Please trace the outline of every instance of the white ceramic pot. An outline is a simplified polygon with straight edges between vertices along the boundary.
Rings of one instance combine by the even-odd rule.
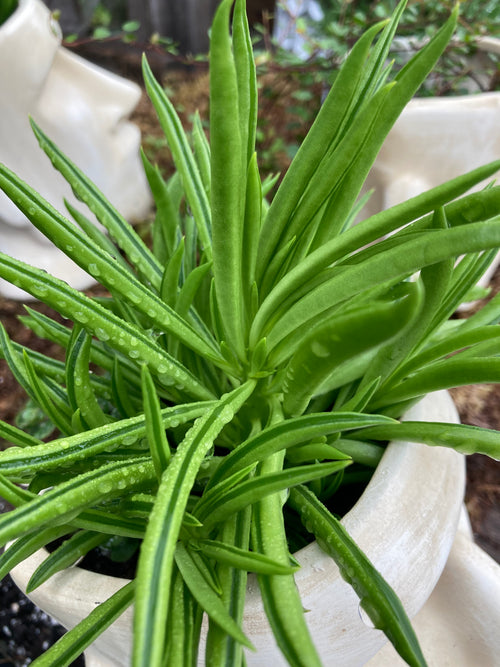
[[[129,120],[141,97],[141,89],[138,85],[87,61],[61,46],[62,33],[47,6],[40,0],[19,0],[17,9],[0,27],[0,161],[30,185],[65,216],[64,199],[93,219],[86,206],[79,202],[69,185],[59,173],[53,169],[46,155],[40,148],[29,122],[30,115],[54,142],[95,184],[129,222],[143,221],[152,207],[152,199],[140,156],[140,128]],[[0,250],[6,254],[47,271],[78,289],[84,289],[95,283],[94,279],[40,233],[4,193],[0,191]],[[0,295],[13,299],[33,299],[13,284],[0,280]]]
[[[360,499],[343,520],[344,526],[399,595],[410,617],[417,614],[431,594],[445,566],[456,532],[464,493],[465,475],[464,457],[449,449],[394,441],[388,447],[372,479]],[[359,615],[359,599],[342,578],[336,564],[313,543],[295,554],[302,566],[296,577],[311,632],[325,667],[332,665],[353,667],[363,665],[380,650],[386,641],[382,632],[370,628]],[[74,567],[58,574],[30,595],[32,601],[67,628],[71,628],[97,605],[125,584],[125,580],[100,575]],[[247,655],[248,665],[264,667],[286,665],[269,629],[256,583],[250,581],[244,620],[245,629],[258,651]],[[132,610],[128,610],[115,624],[104,633],[86,653],[86,667],[125,667],[130,661]],[[428,396],[407,414],[408,419],[417,420],[458,422],[458,415],[449,395],[445,391]],[[16,583],[23,591],[32,573],[46,555],[38,552],[11,572]]]

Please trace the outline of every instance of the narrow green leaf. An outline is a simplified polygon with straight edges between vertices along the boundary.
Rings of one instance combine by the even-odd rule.
[[[69,406],[67,402],[67,397],[65,396],[62,401],[58,401],[56,395],[50,391],[50,385],[39,378],[28,354],[24,353],[24,363],[26,371],[26,376],[30,386],[33,397],[36,402],[52,422],[62,433],[67,434],[73,433],[72,426],[67,416]]]
[[[213,249],[213,270],[218,307],[222,322],[225,340],[242,361],[245,357],[243,318],[244,308],[242,282],[242,257],[244,201],[247,165],[243,168],[247,145],[242,144],[240,120],[238,81],[229,28],[229,17],[233,0],[224,0],[219,6],[214,18],[211,31],[210,60],[210,129],[211,151],[211,198]]]
[[[201,177],[186,136],[179,118],[173,106],[166,96],[162,88],[154,77],[144,55],[143,60],[143,76],[148,94],[155,108],[174,160],[177,169],[181,175],[183,185],[189,205],[193,214],[201,241],[203,250],[209,259],[211,257],[211,218],[209,201],[203,185]]]
[[[413,375],[392,387],[388,386],[382,394],[376,392],[369,406],[369,410],[379,410],[409,399],[414,399],[434,391],[471,384],[500,383],[500,358],[462,358],[458,355],[444,361],[435,363],[417,372]]]
[[[176,360],[158,347],[151,338],[140,329],[122,320],[83,294],[71,288],[64,282],[48,275],[44,272],[0,253],[0,275],[30,292],[42,296],[45,302],[57,309],[60,313],[81,323],[94,334],[127,356],[132,353],[133,359],[147,363],[155,375],[167,384],[182,384],[186,391],[198,398],[207,399],[213,398],[212,394],[198,382],[196,378]]]
[[[156,206],[156,212],[153,231],[154,249],[154,253],[163,266],[171,256],[174,250],[177,236],[177,224],[179,221],[179,213],[171,193],[171,187],[165,182],[157,165],[153,166],[141,148],[141,156],[147,179],[151,189]],[[161,239],[161,245],[159,245],[158,239]]]
[[[168,646],[166,647],[164,664],[170,667],[193,667],[197,652],[194,643],[199,636],[199,629],[196,633],[196,626],[197,606],[177,567],[174,567],[170,604],[167,627]]]
[[[49,543],[71,532],[71,528],[67,526],[51,526],[34,534],[28,535],[15,540],[0,556],[0,579],[3,579],[16,566],[44,546]]]
[[[182,542],[178,542],[175,554],[175,560],[185,582],[193,596],[208,615],[212,621],[216,622],[220,627],[237,641],[252,649],[252,644],[246,637],[242,630],[235,622],[228,613],[220,597],[213,590],[199,570],[189,550],[184,546]]]
[[[222,589],[222,599],[230,615],[240,627],[242,627],[248,578],[246,569],[238,569],[220,562],[217,565],[217,573]],[[242,643],[236,641],[216,624],[210,621],[207,636],[205,658],[207,663],[215,667],[227,665],[242,667],[245,661]],[[250,542],[250,532],[252,509],[247,508],[225,522],[220,533],[221,540],[226,544],[230,544],[238,549],[247,550]]]
[[[97,218],[107,229],[116,242],[127,255],[132,265],[136,266],[139,272],[147,276],[154,285],[158,288],[161,274],[161,267],[159,263],[129,223],[125,220],[91,181],[43,132],[31,118],[31,126],[40,145],[50,159],[55,168],[59,170],[71,186],[74,194],[87,205]]]
[[[163,475],[141,550],[138,571],[138,592],[135,611],[135,622],[134,667],[161,667],[168,613],[169,597],[166,592],[170,591],[175,550],[188,498],[202,462],[217,436],[253,391],[256,383],[249,381],[221,399],[198,419],[178,447]]]
[[[256,70],[249,27],[246,12],[246,0],[236,0],[233,15],[233,43],[238,92],[238,112],[240,125],[241,151],[243,162],[242,168],[245,174],[255,149],[255,140],[257,124],[258,106],[258,95]]]
[[[179,243],[173,252],[170,258],[166,264],[162,280],[160,293],[163,301],[174,309],[179,289],[182,263],[184,256],[184,239],[181,239]]]
[[[196,111],[194,115],[192,134],[194,151],[195,157],[202,180],[207,196],[209,195],[211,187],[211,165],[210,148],[198,111]]]
[[[321,325],[317,326],[306,336],[287,366],[285,378],[283,382],[284,394],[283,407],[285,414],[296,415],[304,411],[310,399],[326,379],[334,372],[338,365],[375,347],[385,344],[406,329],[419,313],[424,297],[418,283],[405,283],[402,290],[394,295],[394,300],[369,307],[365,307],[349,315],[329,318]]]
[[[144,411],[147,436],[152,458],[159,481],[170,460],[171,453],[167,437],[162,413],[154,382],[147,366],[142,366],[142,389],[144,405]]]
[[[496,173],[500,168],[500,160],[479,168],[379,213],[359,223],[340,236],[318,248],[287,274],[266,298],[255,318],[251,331],[250,344],[254,345],[261,337],[266,324],[289,298],[293,294],[321,271],[332,264],[397,229],[403,227],[417,218],[421,218],[420,227],[428,227],[428,220],[422,216],[445,204],[445,212],[450,225],[458,225],[488,219],[496,214],[500,200],[500,187],[486,193],[475,193],[450,204],[447,203],[462,195],[473,186]]]
[[[455,353],[459,353],[463,355],[465,351],[475,357],[481,356],[475,352],[478,348],[478,344],[492,342],[495,348],[500,352],[500,328],[494,324],[490,326],[478,326],[475,330],[468,327],[460,326],[457,332],[452,332],[447,335],[445,339],[439,341],[434,344],[429,344],[420,352],[409,358],[407,362],[400,367],[390,380],[394,386],[399,381],[431,363],[444,358]],[[469,320],[463,320],[464,324]]]
[[[245,291],[247,316],[250,320],[253,316],[252,290],[254,285],[256,286],[256,271],[258,252],[258,242],[262,218],[262,204],[263,198],[261,181],[255,152],[250,158],[248,167],[245,208],[243,240],[243,261],[242,265],[243,281],[243,287]]]
[[[106,534],[84,531],[80,531],[65,541],[54,551],[50,553],[40,566],[33,573],[27,585],[27,593],[30,593],[46,581],[54,574],[74,564],[80,558],[96,547],[105,542],[108,538]]]
[[[471,454],[478,453],[486,455],[496,460],[500,460],[500,432],[490,429],[461,424],[433,423],[404,421],[400,423],[384,426],[369,428],[361,435],[368,440],[391,440],[421,442],[428,445],[448,447],[465,454]]]
[[[19,447],[36,447],[43,442],[37,438],[6,422],[0,420],[0,438],[4,439],[12,445]]]
[[[67,667],[91,645],[99,635],[115,621],[133,603],[135,582],[131,581],[105,601],[98,606],[82,621],[65,635],[42,655],[34,660],[31,664],[35,667]]]
[[[87,427],[94,428],[110,422],[110,418],[104,414],[98,402],[92,385],[90,381],[91,374],[89,366],[92,338],[83,328],[76,326],[73,331],[72,341],[66,359],[66,385],[69,400],[74,410],[79,410],[82,419]]]
[[[140,405],[133,393],[133,389],[134,383],[124,381],[124,377],[123,360],[115,356],[111,373],[111,390],[114,404],[122,417],[127,418],[136,416],[138,414]]]
[[[154,478],[153,466],[145,459],[127,461],[109,464],[78,476],[51,489],[40,496],[33,497],[31,501],[0,517],[0,544],[4,544],[10,540],[49,525],[70,521],[84,509],[97,502],[123,493],[123,486],[133,489],[152,482]]]
[[[320,667],[321,663],[308,630],[300,597],[292,575],[259,575],[258,580],[266,614],[272,629],[274,637],[280,649],[291,667]],[[290,563],[283,516],[282,497],[278,494],[274,494],[261,499],[254,508],[254,519],[252,523],[252,543],[255,550],[284,564]],[[265,460],[259,467],[258,474],[264,477],[272,477],[280,474],[283,462],[283,453],[278,453]]]
[[[363,68],[373,39],[380,30],[380,24],[371,28],[355,45],[337,76],[330,92],[297,154],[289,167],[268,211],[260,239],[259,255],[260,259],[259,265],[260,271],[258,278],[262,279],[262,272],[267,269],[272,258],[276,253],[289,219],[298,205],[307,185],[333,142],[337,141],[343,127],[350,115],[356,92],[363,73]]]
[[[488,221],[473,223],[465,227],[458,227],[442,230],[432,230],[427,234],[421,235],[385,252],[377,254],[362,264],[349,266],[342,271],[328,270],[323,282],[292,306],[288,310],[267,336],[268,343],[270,350],[290,333],[299,327],[308,326],[309,321],[332,306],[375,286],[391,280],[398,281],[425,267],[465,253],[500,247],[500,215]]]
[[[144,437],[146,432],[145,415],[141,415],[112,423],[68,437],[58,438],[46,443],[39,443],[35,447],[15,448],[8,448],[0,453],[0,467],[4,475],[15,475],[19,473],[55,469],[86,459],[90,460],[100,452],[111,451],[120,446],[129,447],[135,444],[140,438]],[[186,424],[214,407],[215,402],[202,402],[163,408],[162,413],[163,428],[175,427],[181,424]]]
[[[294,486],[330,475],[343,469],[353,462],[349,459],[344,460],[327,463],[319,463],[291,468],[272,474],[264,475],[246,480],[229,491],[220,499],[217,492],[217,487],[212,487],[211,492],[206,494],[196,508],[196,516],[204,526],[200,529],[203,534],[208,534],[208,530],[232,514],[243,509],[248,505],[256,503],[261,499],[267,496]]]
[[[227,477],[250,466],[283,449],[326,435],[369,426],[373,423],[386,422],[387,416],[336,412],[328,413],[309,414],[279,422],[267,427],[240,445],[224,458],[207,485],[206,493]]]
[[[300,513],[306,526],[311,528],[319,544],[335,561],[339,567],[343,576],[351,585],[361,601],[361,605],[377,628],[383,630],[403,659],[413,667],[425,667],[426,663],[413,630],[401,603],[394,592],[354,542],[342,525],[322,504],[313,493],[304,487],[298,487],[290,491],[289,503]]]
[[[245,550],[216,540],[202,539],[193,544],[193,548],[199,548],[205,555],[214,560],[231,566],[231,567],[261,574],[291,574],[299,568],[296,565],[279,563],[272,559],[262,554],[252,551]]]
[[[86,236],[73,224],[67,220],[53,207],[5,166],[0,164],[0,186],[24,213],[30,216],[33,224],[45,234],[72,259],[97,279],[113,293],[117,293],[135,308],[155,323],[161,330],[165,330],[180,338],[187,346],[210,358],[217,359],[217,351],[213,341],[207,342],[199,337],[195,331],[171,309],[149,288],[142,283]],[[47,301],[50,297],[47,285],[53,279],[45,273],[46,281],[27,279],[26,272],[31,269],[26,268],[25,272],[14,277],[3,274],[4,279],[25,284],[23,288],[37,298]],[[64,306],[60,307],[56,302],[54,306],[60,312],[64,312]]]
[[[114,245],[110,238],[103,233],[94,222],[90,220],[85,216],[69,202],[64,200],[65,206],[72,217],[87,236],[103,250],[107,253],[124,268],[132,274],[132,269],[120,252],[118,247]]]

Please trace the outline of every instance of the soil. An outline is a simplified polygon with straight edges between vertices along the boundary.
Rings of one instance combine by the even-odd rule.
[[[27,665],[59,637],[63,630],[37,609],[22,595],[7,576],[0,584],[0,665],[16,667]],[[272,72],[260,83],[265,117],[262,121],[267,127],[261,148],[269,150],[275,170],[284,168],[289,157],[286,147],[298,144],[308,128],[295,112],[297,102],[291,98],[298,85],[294,77]],[[475,455],[467,458],[467,476],[466,505],[469,510],[475,541],[500,563],[500,465],[483,456]],[[500,429],[500,386],[480,385],[453,390],[452,393],[464,423]],[[164,83],[174,95],[177,108],[181,108],[183,119],[187,121],[197,107],[204,118],[208,105],[208,78],[203,64],[189,69],[173,69],[164,77]],[[0,298],[0,320],[13,340],[50,356],[61,358],[61,352],[57,346],[37,338],[17,317],[25,312],[21,303]],[[144,93],[133,118],[141,128],[149,154],[167,174],[172,170],[172,164],[162,139],[162,134],[148,100]],[[4,361],[0,359],[0,419],[12,422],[20,408],[24,405],[26,397],[13,378]],[[306,104],[319,106],[321,91],[312,87],[311,99]],[[500,270],[492,280],[492,295],[500,290]],[[29,306],[53,316],[51,309],[35,301]],[[135,55],[127,65],[129,74],[138,74]],[[270,150],[277,136],[283,136],[283,150],[276,146]],[[81,667],[84,663],[81,659],[73,664]],[[0,511],[8,509],[4,504]]]

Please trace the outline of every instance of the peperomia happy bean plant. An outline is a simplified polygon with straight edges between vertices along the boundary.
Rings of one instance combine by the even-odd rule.
[[[436,62],[454,31],[456,12],[392,81],[386,55],[406,2],[400,3],[392,18],[371,28],[351,50],[314,124],[272,199],[273,179],[261,179],[254,149],[257,117],[257,83],[244,1],[222,0],[212,25],[210,60],[210,141],[196,117],[190,138],[145,61],[144,80],[164,130],[178,171],[167,182],[144,156],[144,165],[157,206],[150,244],[145,243],[96,188],[33,122],[34,133],[52,162],[109,235],[68,204],[74,225],[4,166],[0,170],[0,186],[41,232],[106,288],[108,296],[87,296],[46,273],[0,253],[0,276],[54,308],[67,320],[63,324],[28,308],[23,322],[40,336],[65,348],[65,362],[55,361],[13,342],[0,329],[1,352],[19,383],[54,425],[53,438],[46,443],[12,425],[0,423],[0,434],[11,446],[0,455],[0,492],[16,509],[0,517],[0,541],[11,544],[0,558],[0,576],[40,547],[62,539],[30,581],[30,590],[86,552],[119,537],[137,545],[139,553],[136,577],[33,664],[66,666],[130,605],[134,604],[134,667],[194,665],[203,613],[208,616],[206,664],[240,667],[251,644],[241,626],[248,572],[257,573],[266,612],[280,649],[290,665],[320,665],[294,582],[296,562],[288,550],[305,540],[297,515],[350,578],[362,604],[410,666],[426,664],[401,604],[342,528],[335,511],[348,486],[352,469],[368,478],[379,460],[385,440],[397,437],[499,457],[500,434],[471,426],[397,422],[404,411],[427,392],[460,384],[500,381],[500,297],[466,320],[449,319],[490,264],[500,246],[500,187],[462,196],[500,168],[500,161],[476,170],[354,225],[362,184],[389,129]]]

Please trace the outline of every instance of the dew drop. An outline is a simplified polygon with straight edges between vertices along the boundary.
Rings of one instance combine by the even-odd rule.
[[[376,627],[372,620],[368,614],[363,608],[360,602],[358,605],[358,613],[364,625],[369,628],[374,629]]]
[[[225,406],[221,412],[220,415],[220,420],[224,423],[228,423],[233,419],[234,415],[234,410],[229,406]]]
[[[313,354],[317,357],[321,358],[325,358],[329,357],[331,352],[330,348],[323,344],[318,341],[313,341],[311,345],[311,350]]]
[[[32,290],[35,295],[38,296],[43,296],[47,294],[48,290],[47,286],[41,285],[35,285],[37,286],[33,286]]]
[[[93,263],[92,263],[88,265],[88,269],[92,276],[97,276],[100,274],[100,270],[97,264]]]
[[[111,482],[107,481],[102,481],[98,484],[98,488],[101,493],[105,494],[110,493],[113,489],[113,485]]]
[[[131,292],[128,294],[128,298],[133,304],[137,304],[136,305],[140,303],[142,299],[141,300],[141,295],[140,295],[135,292]]]
[[[79,322],[83,324],[87,323],[88,321],[88,317],[85,313],[81,311],[77,311],[74,315],[74,318]]]
[[[110,336],[106,330],[99,327],[95,329],[95,335],[102,341],[104,341],[109,340]]]

